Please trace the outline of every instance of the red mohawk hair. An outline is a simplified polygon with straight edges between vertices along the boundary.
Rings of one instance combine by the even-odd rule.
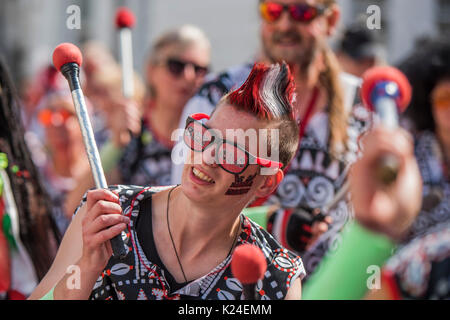
[[[282,64],[266,65],[262,63],[256,63],[253,67],[247,79],[240,88],[230,93],[224,97],[224,101],[234,106],[245,110],[259,118],[268,120],[285,118],[294,119],[292,105],[294,101],[295,97],[294,93],[295,89],[294,81],[287,64],[283,62]]]

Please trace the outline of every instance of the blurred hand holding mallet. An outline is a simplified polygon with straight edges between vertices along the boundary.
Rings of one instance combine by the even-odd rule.
[[[411,99],[411,86],[405,75],[395,68],[387,66],[375,67],[368,70],[363,74],[363,82],[361,90],[361,98],[366,108],[376,113],[382,125],[388,128],[396,128],[399,124],[398,115],[406,109]],[[383,185],[388,185],[395,181],[400,165],[397,158],[392,155],[386,154],[379,161],[375,169],[376,176]]]
[[[95,184],[97,188],[106,189],[108,187],[101,162],[88,113],[79,78],[79,72],[82,62],[82,55],[78,47],[70,43],[62,43],[56,47],[53,53],[53,64],[65,77],[68,81],[70,88],[74,105],[82,134],[84,143]],[[126,256],[127,252],[126,248],[120,234],[111,239],[111,245],[114,256],[118,257],[122,259]]]

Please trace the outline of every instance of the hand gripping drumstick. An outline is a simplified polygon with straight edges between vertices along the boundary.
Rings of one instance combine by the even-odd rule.
[[[121,57],[122,77],[122,86],[123,94],[125,98],[132,98],[134,95],[133,63],[132,40],[132,36],[131,29],[135,23],[135,18],[132,12],[124,7],[122,7],[117,10],[115,20],[116,26],[119,31],[119,36]]]
[[[84,98],[79,79],[79,70],[82,63],[82,55],[78,47],[70,43],[62,43],[56,47],[53,53],[53,64],[65,77],[68,80],[72,96],[82,135],[93,177],[97,188],[105,189],[108,187],[102,166],[98,150],[89,118]],[[126,248],[120,234],[111,239],[111,243],[113,255],[122,259],[126,256],[127,252]]]
[[[361,90],[361,97],[364,104],[369,110],[376,112],[380,119],[382,124],[389,128],[393,128],[398,127],[398,114],[404,111],[407,107],[411,99],[411,86],[405,75],[397,69],[389,66],[375,67],[368,70],[363,74],[363,82]],[[397,158],[387,155],[380,159],[380,163],[376,169],[376,175],[384,185],[388,185],[395,181],[398,171],[399,164]]]

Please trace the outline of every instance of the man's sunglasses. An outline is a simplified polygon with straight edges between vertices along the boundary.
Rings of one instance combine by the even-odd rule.
[[[308,23],[317,17],[325,12],[326,6],[312,6],[306,3],[286,5],[274,2],[261,2],[259,6],[261,16],[265,21],[270,22],[275,22],[280,18],[283,11],[288,11],[292,19],[298,22]]]
[[[236,143],[218,138],[212,129],[200,122],[203,119],[209,119],[208,115],[201,113],[197,113],[188,117],[186,121],[186,125],[184,133],[184,142],[192,150],[196,152],[202,152],[211,145],[216,145],[215,154],[216,162],[221,168],[230,173],[235,174],[239,174],[245,171],[250,164],[257,164],[263,167],[270,168],[282,168],[282,163],[261,158],[254,156]]]
[[[180,59],[176,58],[168,58],[166,61],[166,65],[168,69],[173,75],[178,77],[179,76],[183,73],[187,65],[189,65],[193,67],[195,74],[197,77],[204,76],[206,75],[208,71],[208,67],[198,65],[192,62],[184,61]]]

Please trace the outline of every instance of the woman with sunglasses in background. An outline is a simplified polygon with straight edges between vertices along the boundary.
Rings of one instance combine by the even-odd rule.
[[[298,152],[288,168],[283,168],[286,178],[282,181],[275,194],[269,198],[259,199],[252,204],[251,210],[262,213],[264,223],[282,245],[301,254],[308,274],[313,271],[324,255],[330,248],[335,250],[340,242],[340,232],[345,224],[353,217],[347,199],[340,199],[332,210],[325,213],[328,217],[323,221],[312,222],[313,212],[330,204],[345,184],[349,167],[356,158],[358,137],[367,127],[368,113],[361,105],[353,106],[360,79],[342,73],[334,54],[326,43],[336,30],[340,14],[338,3],[332,0],[315,0],[311,1],[297,0],[259,0],[258,7],[261,18],[261,26],[260,30],[262,49],[256,60],[268,63],[286,61],[290,66],[295,80],[297,99],[294,105],[295,116],[298,123],[300,140]],[[251,63],[230,68],[204,84],[197,94],[189,101],[183,112],[183,121],[189,115],[195,113],[211,113],[221,95],[235,87],[239,87],[246,78],[251,68]],[[182,166],[174,165],[172,183],[180,183]],[[293,214],[301,210],[310,219],[298,219],[301,215]],[[266,208],[282,207],[271,215]]]
[[[147,63],[146,72],[148,88],[148,95],[143,114],[141,133],[131,141],[124,151],[118,166],[119,177],[118,182],[126,184],[151,185],[170,185],[171,169],[171,152],[173,145],[172,134],[178,127],[183,107],[198,89],[202,83],[207,73],[210,60],[210,43],[203,31],[191,25],[186,25],[177,29],[171,30],[165,33],[157,39],[152,48]]]
[[[158,185],[162,186],[170,184],[171,171],[172,133],[178,127],[183,107],[191,96],[197,91],[207,73],[210,60],[210,43],[203,31],[193,25],[185,25],[165,32],[155,41],[150,51],[145,71],[147,82],[147,90],[143,105],[137,101],[127,101],[122,97],[117,98],[117,94],[120,90],[120,77],[117,78],[116,99],[112,101],[104,98],[103,104],[108,115],[107,126],[111,132],[110,139],[100,151],[101,156],[108,184],[115,184]],[[94,187],[94,182],[91,174],[88,170],[79,181],[77,187],[67,196],[67,205],[68,211],[72,212],[76,209],[80,198],[88,189]],[[105,69],[102,75],[93,78],[92,83],[103,83],[108,82],[110,69]]]

